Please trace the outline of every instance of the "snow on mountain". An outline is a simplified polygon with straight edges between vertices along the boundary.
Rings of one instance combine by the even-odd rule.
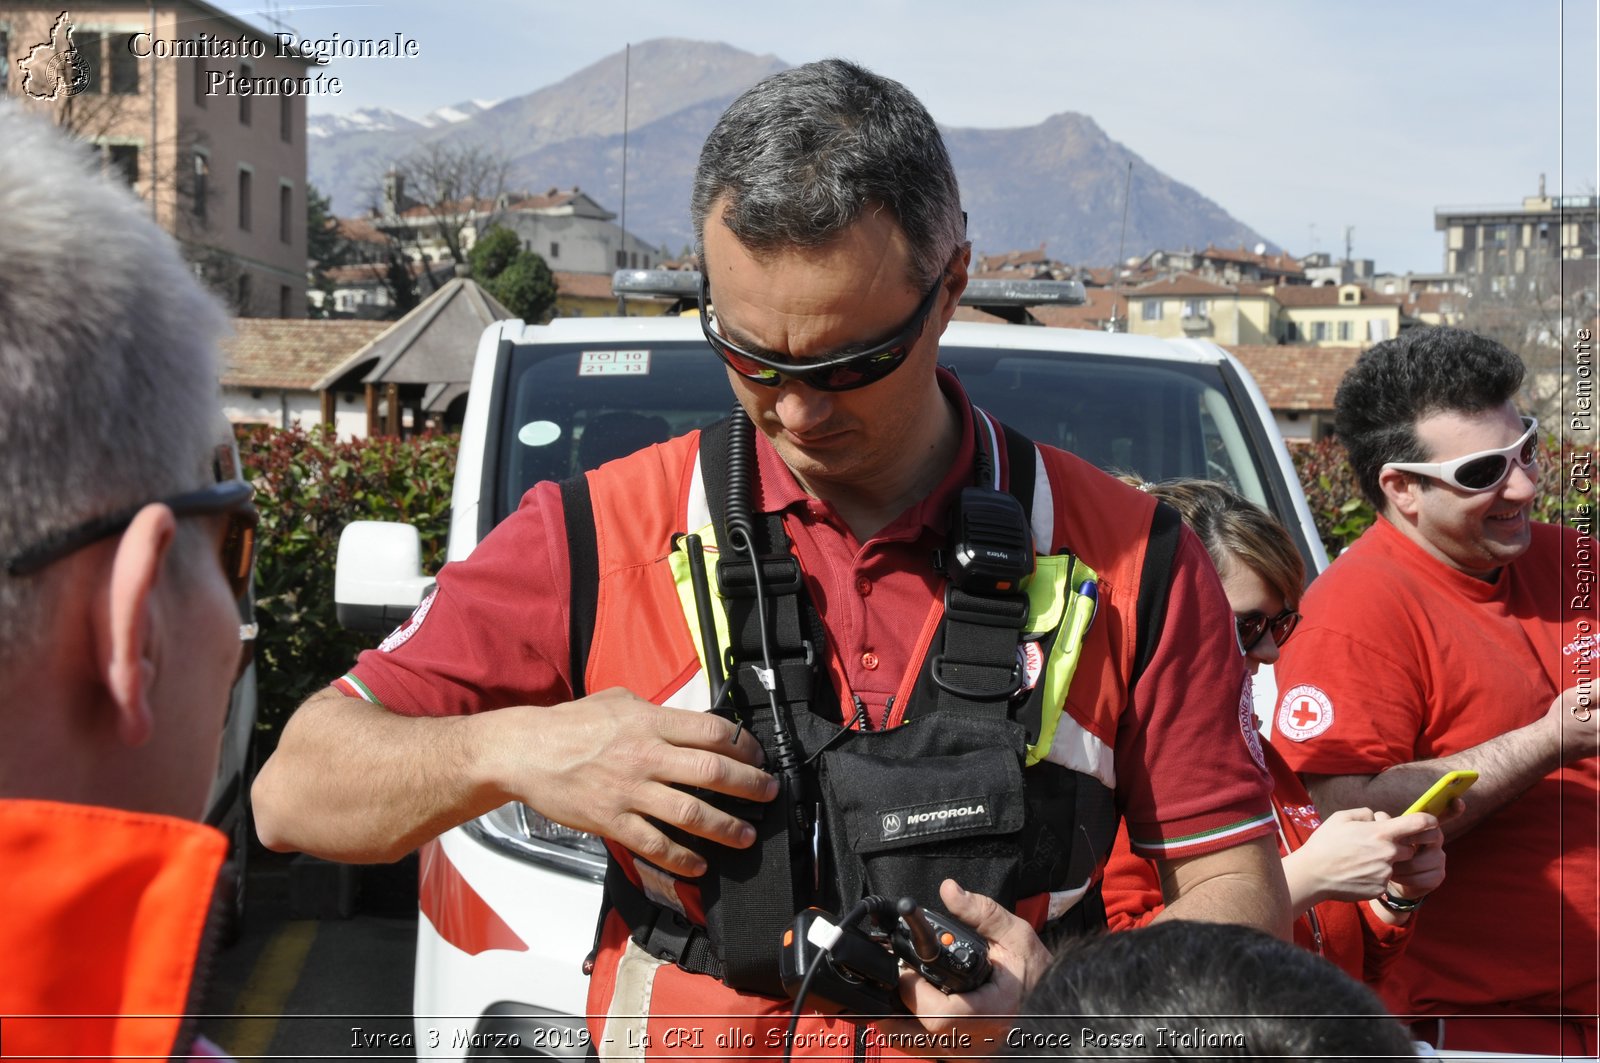
[[[421,125],[432,128],[442,125],[465,121],[495,106],[500,100],[482,100],[474,99],[436,109],[419,120]]]
[[[345,115],[321,114],[309,115],[307,119],[307,132],[315,137],[325,137],[335,134],[362,132],[405,130],[420,128],[422,124],[400,113],[381,107],[361,108]]]

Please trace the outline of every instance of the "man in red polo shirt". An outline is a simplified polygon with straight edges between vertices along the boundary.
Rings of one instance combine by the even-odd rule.
[[[876,733],[933,713],[920,682],[945,616],[946,576],[932,566],[963,488],[1012,481],[997,427],[937,365],[938,339],[965,289],[970,252],[953,171],[934,122],[904,87],[839,60],[784,71],[751,89],[725,113],[703,150],[693,205],[711,308],[702,322],[754,433],[752,509],[758,520],[779,520],[827,638],[817,674],[846,729]],[[698,528],[699,435],[692,434],[601,467],[587,478],[600,557],[594,642],[583,675],[570,675],[569,604],[573,596],[561,489],[541,483],[465,563],[446,567],[424,613],[297,713],[256,785],[256,813],[264,841],[346,859],[393,859],[449,827],[517,799],[557,822],[606,837],[623,880],[608,883],[701,929],[709,922],[699,877],[718,873],[718,852],[757,844],[753,826],[682,788],[699,787],[747,801],[774,800],[782,749],[718,715],[675,709],[684,690],[705,687],[666,564],[678,531]],[[963,868],[1041,854],[1058,837],[1071,849],[1097,807],[1126,816],[1139,851],[1163,862],[1171,916],[1242,922],[1287,934],[1287,899],[1273,843],[1267,780],[1238,712],[1245,673],[1219,583],[1194,535],[1174,527],[1170,560],[1147,615],[1137,609],[1155,503],[1067,454],[1040,446],[1032,515],[1041,557],[1067,544],[1099,575],[1099,599],[1070,686],[1029,679],[1058,693],[1043,710],[1055,730],[1031,747],[1027,779],[1062,779],[1052,795],[1021,809],[1023,748],[968,751],[1013,783],[979,773],[963,784],[1012,804],[973,799],[918,818],[919,832],[990,853]],[[1035,932],[1097,904],[1097,861],[1111,841],[1095,821],[1096,848],[1077,883],[1053,869],[1012,898],[1023,919],[949,879],[932,899],[988,939],[995,976],[976,991],[949,997],[912,977],[902,995],[930,1030],[960,1029],[987,1055],[1049,956]],[[685,951],[674,964],[639,946],[646,934],[619,897],[601,939],[590,997],[596,1041],[646,1043],[651,1011],[736,1016],[763,1046],[787,1018],[789,1001],[726,986]],[[853,793],[892,835],[906,822],[887,806],[900,787],[858,778]],[[796,1051],[851,1055],[851,1038],[822,1037],[838,1019],[808,1019]],[[1000,844],[954,821],[971,815],[1018,840]],[[1135,661],[1139,614],[1152,617],[1147,656]],[[1051,820],[1068,792],[1080,794],[1078,811]]]
[[[1280,698],[1273,744],[1304,777],[1322,815],[1353,806],[1399,813],[1443,774],[1460,768],[1479,772],[1462,816],[1446,823],[1450,874],[1418,921],[1409,946],[1382,989],[1399,1014],[1433,1016],[1414,1030],[1441,1049],[1595,1055],[1600,888],[1596,877],[1600,800],[1594,679],[1596,611],[1580,575],[1593,567],[1592,512],[1588,532],[1531,521],[1537,482],[1537,425],[1512,405],[1525,373],[1520,359],[1497,343],[1461,330],[1442,328],[1411,331],[1366,351],[1343,379],[1336,397],[1338,431],[1366,495],[1380,512],[1379,520],[1313,584],[1302,605],[1306,620],[1276,666]]]

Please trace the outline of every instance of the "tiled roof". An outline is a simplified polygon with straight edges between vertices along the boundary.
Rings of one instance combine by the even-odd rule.
[[[236,318],[232,323],[234,332],[223,344],[224,368],[221,380],[223,386],[291,390],[311,390],[318,380],[390,326],[391,322],[358,320],[331,320]]]
[[[347,242],[358,243],[388,244],[388,240],[374,225],[370,218],[357,216],[335,218],[338,235]]]
[[[579,194],[577,190],[563,191],[552,189],[545,193],[536,195],[522,195],[514,197],[508,205],[509,210],[531,210],[550,209],[566,205],[572,202]]]
[[[1129,316],[1126,296],[1107,288],[1085,288],[1087,300],[1084,304],[1073,306],[1052,305],[1035,307],[1032,312],[1043,324],[1053,327],[1089,329],[1098,329],[1114,315],[1124,322]]]
[[[1303,267],[1288,254],[1258,254],[1241,247],[1237,249],[1226,249],[1209,246],[1203,251],[1196,253],[1197,258],[1256,265],[1260,268],[1289,275],[1304,273]]]
[[[1412,313],[1428,313],[1432,314],[1464,312],[1468,302],[1467,297],[1461,293],[1432,291],[1434,292],[1414,292],[1409,294],[1406,309]]]
[[[1256,345],[1223,345],[1245,365],[1260,387],[1270,408],[1280,410],[1332,411],[1337,385],[1362,351],[1357,347],[1323,347],[1303,345],[1260,346]]]
[[[1273,292],[1281,306],[1294,308],[1309,307],[1337,307],[1343,305],[1357,306],[1398,305],[1404,303],[1404,296],[1397,294],[1381,294],[1361,286],[1359,303],[1341,304],[1339,297],[1339,286],[1329,285],[1318,286],[1300,285],[1278,285]]]
[[[1251,284],[1229,285],[1207,280],[1192,274],[1181,274],[1177,276],[1149,283],[1133,289],[1127,293],[1132,298],[1178,296],[1206,296],[1264,297],[1270,294],[1260,286]]]
[[[586,273],[562,271],[552,271],[557,285],[558,294],[575,298],[594,298],[611,299],[615,298],[612,288],[612,275],[603,273]]]
[[[349,287],[383,283],[388,269],[387,263],[359,263],[326,270],[325,276],[336,287]],[[420,278],[430,266],[441,283],[454,274],[454,263],[424,263],[409,259],[407,265],[413,279]]]
[[[980,269],[987,270],[998,270],[1015,269],[1019,266],[1048,264],[1049,260],[1045,252],[1046,244],[1042,243],[1037,249],[1014,251],[992,254],[981,254],[977,256]]]

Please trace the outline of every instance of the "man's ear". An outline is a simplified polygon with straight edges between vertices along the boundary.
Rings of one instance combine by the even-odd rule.
[[[155,649],[159,632],[155,597],[176,532],[176,521],[169,507],[153,503],[140,510],[120,539],[113,558],[104,628],[100,640],[106,685],[116,709],[118,734],[128,746],[139,746],[149,739],[153,726],[151,695],[157,668]]]
[[[948,325],[953,316],[968,283],[971,252],[970,241],[962,244],[948,266],[944,275],[944,284],[948,299],[948,303],[940,308],[941,328]]]
[[[1415,519],[1419,506],[1418,494],[1424,489],[1420,478],[1396,469],[1382,469],[1379,475],[1378,483],[1384,495],[1388,508],[1408,518]]]

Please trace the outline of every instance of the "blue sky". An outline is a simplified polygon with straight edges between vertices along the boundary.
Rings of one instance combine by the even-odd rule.
[[[666,36],[714,40],[795,63],[841,54],[908,84],[943,125],[988,127],[1029,126],[1063,110],[1089,114],[1113,138],[1294,253],[1343,250],[1345,225],[1354,226],[1353,250],[1386,271],[1442,269],[1442,236],[1431,229],[1435,205],[1515,202],[1535,192],[1541,172],[1551,193],[1586,194],[1597,189],[1597,33],[1595,0],[1419,0],[1409,3],[1348,0],[1338,3],[1148,0],[822,0],[780,5],[719,0],[546,2],[397,0],[352,5],[222,0],[218,5],[260,24],[272,13],[305,36],[375,37],[401,32],[421,43],[416,59],[335,61],[327,70],[343,79],[343,94],[312,99],[312,113],[384,106],[415,116],[462,99],[519,96],[554,82],[631,43]]]

